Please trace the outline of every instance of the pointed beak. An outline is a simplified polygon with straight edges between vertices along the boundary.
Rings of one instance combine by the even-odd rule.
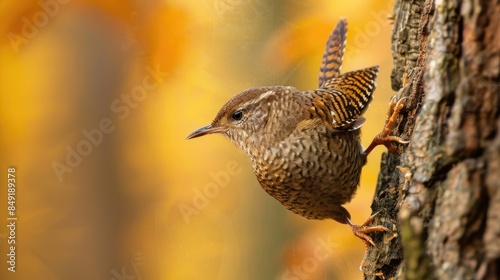
[[[221,128],[217,127],[213,127],[210,123],[210,125],[205,126],[198,129],[189,134],[186,138],[186,140],[190,139],[195,138],[209,134],[221,132],[222,131]]]

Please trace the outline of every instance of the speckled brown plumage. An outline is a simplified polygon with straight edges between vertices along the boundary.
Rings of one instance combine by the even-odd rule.
[[[363,115],[373,98],[378,70],[378,66],[340,74],[347,29],[347,20],[341,20],[328,40],[320,70],[319,89],[304,92],[291,87],[280,86],[251,88],[236,95],[223,106],[211,124],[192,133],[187,138],[192,138],[211,133],[220,133],[226,136],[247,154],[251,160],[255,175],[264,190],[291,211],[309,219],[333,219],[341,223],[349,224],[356,235],[368,243],[373,243],[367,232],[388,230],[382,227],[357,226],[350,221],[350,214],[342,205],[350,201],[358,188],[362,167],[366,162],[366,154],[363,150],[360,140],[360,129],[364,121]],[[383,144],[389,145],[391,141],[405,142],[394,136],[389,140],[385,140],[390,129],[385,128],[383,135],[378,137],[374,145]],[[398,104],[395,113],[403,107]]]

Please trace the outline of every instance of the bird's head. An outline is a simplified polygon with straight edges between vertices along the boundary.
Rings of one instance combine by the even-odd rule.
[[[251,88],[240,93],[231,98],[220,110],[211,124],[200,128],[188,135],[187,140],[209,134],[218,133],[225,135],[227,137],[240,148],[248,154],[253,154],[254,149],[264,145],[277,136],[271,130],[281,128],[279,124],[271,125],[279,122],[278,118],[283,115],[276,105],[282,103],[283,95],[283,87],[260,87],[256,88]]]

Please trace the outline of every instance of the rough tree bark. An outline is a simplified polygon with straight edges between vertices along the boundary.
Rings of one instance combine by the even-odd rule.
[[[401,155],[383,155],[378,183],[372,207],[374,212],[382,210],[374,223],[392,227],[397,234],[396,238],[391,239],[389,234],[374,234],[379,249],[371,248],[367,257],[365,279],[496,279],[500,272],[500,85],[500,2],[496,0],[395,0],[392,46],[395,66],[392,73],[392,87],[398,91],[396,98],[406,98],[404,111],[392,133],[412,140],[408,147],[399,147]]]

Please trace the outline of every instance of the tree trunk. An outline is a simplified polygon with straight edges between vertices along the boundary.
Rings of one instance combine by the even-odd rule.
[[[396,98],[406,98],[405,107],[392,133],[411,140],[407,147],[399,145],[400,155],[384,154],[382,158],[381,170],[372,207],[374,212],[382,210],[373,223],[391,226],[397,236],[391,239],[389,234],[374,234],[374,239],[379,248],[371,248],[365,263],[365,279],[495,279],[500,273],[500,97],[500,4],[498,0],[465,1],[455,0],[395,0],[392,48],[395,65],[391,76],[393,89],[398,91]]]

